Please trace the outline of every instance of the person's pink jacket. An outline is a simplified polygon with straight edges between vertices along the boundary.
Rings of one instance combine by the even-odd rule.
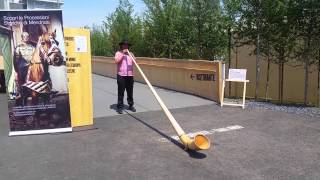
[[[126,55],[123,53],[119,51],[115,53],[115,61],[117,64],[117,74],[121,76],[133,76],[133,62],[132,58],[128,55]]]

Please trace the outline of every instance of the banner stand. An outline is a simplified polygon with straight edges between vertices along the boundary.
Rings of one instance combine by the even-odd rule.
[[[93,112],[92,89],[92,78],[91,61],[90,30],[86,29],[72,28],[65,28],[64,31],[65,40],[67,56],[67,65],[68,83],[70,94],[71,119],[72,127],[83,127],[79,129],[88,129],[92,128],[93,122]]]
[[[12,10],[0,11],[0,53],[4,63],[4,70],[7,90],[9,123],[10,125],[9,136],[68,132],[72,131],[70,107],[67,73],[65,48],[62,18],[62,10],[45,10]]]
[[[71,128],[61,128],[57,129],[51,129],[35,130],[23,131],[19,131],[9,132],[9,136],[17,136],[32,135],[45,134],[56,133],[71,132],[74,130]]]

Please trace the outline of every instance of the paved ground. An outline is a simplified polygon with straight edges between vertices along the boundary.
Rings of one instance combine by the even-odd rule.
[[[320,119],[315,117],[302,116],[262,109],[246,109],[225,107],[222,109],[214,103],[200,104],[204,100],[197,98],[185,101],[198,101],[199,105],[193,104],[189,107],[183,106],[173,99],[162,98],[170,105],[170,100],[178,104],[172,110],[175,117],[187,132],[194,132],[205,130],[212,133],[209,137],[212,141],[212,148],[208,151],[198,152],[187,152],[182,149],[179,142],[162,140],[175,134],[163,113],[157,109],[155,104],[145,106],[143,97],[137,97],[137,108],[145,107],[147,109],[137,113],[112,116],[112,110],[105,108],[106,113],[102,108],[95,112],[95,125],[97,129],[64,134],[15,137],[7,137],[7,123],[5,99],[2,94],[0,98],[0,111],[1,115],[0,128],[0,180],[47,180],[68,179],[72,180],[133,179],[172,179],[176,180],[197,179],[230,179],[257,180],[261,179],[316,180],[320,179]],[[95,76],[94,85],[95,91],[99,86],[104,95],[110,94],[103,99],[110,99],[99,103],[105,107],[112,103],[115,95],[101,87],[111,85],[96,82],[115,81]],[[176,91],[170,96],[170,91],[162,90],[169,97],[178,97]],[[224,127],[233,127],[237,125],[243,129],[233,130]],[[97,108],[96,100],[100,97],[96,94],[95,99],[95,108]],[[144,96],[148,92],[139,92]],[[142,90],[144,85],[136,85],[136,87],[141,86]],[[107,116],[103,117],[104,112]]]
[[[117,84],[115,79],[105,77],[97,75],[93,75],[93,87],[94,109],[94,117],[102,117],[116,115],[115,109],[117,101]],[[215,102],[211,101],[201,98],[173,91],[163,89],[159,88],[155,88],[159,95],[168,107],[169,108],[179,108],[204,105],[216,104]],[[134,99],[137,112],[145,112],[150,111],[161,110],[161,109],[148,87],[144,84],[138,83],[134,83]],[[126,104],[126,93],[125,95],[124,101]]]

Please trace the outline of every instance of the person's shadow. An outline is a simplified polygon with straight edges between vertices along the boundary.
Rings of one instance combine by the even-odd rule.
[[[113,104],[108,107],[111,109],[117,111],[117,104]],[[123,109],[125,110],[129,108],[129,106],[128,105],[124,105]]]

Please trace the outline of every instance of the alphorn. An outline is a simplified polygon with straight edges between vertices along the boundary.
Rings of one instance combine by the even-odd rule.
[[[197,134],[191,139],[184,131],[175,119],[162,100],[149,81],[131,53],[128,51],[129,56],[131,57],[135,65],[139,71],[145,81],[161,107],[164,112],[168,118],[171,124],[177,133],[180,140],[183,144],[184,145],[186,150],[197,150],[195,151],[202,150],[206,150],[210,148],[210,141],[205,135],[201,134]]]

